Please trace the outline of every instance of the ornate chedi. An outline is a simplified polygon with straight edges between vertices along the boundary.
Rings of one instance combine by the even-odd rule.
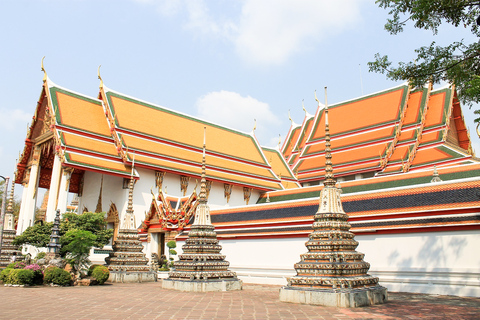
[[[207,202],[207,190],[205,162],[205,140],[203,147],[202,174],[198,204],[196,208],[194,221],[188,234],[188,238],[182,247],[183,253],[179,255],[179,261],[174,262],[175,270],[170,272],[168,279],[164,279],[162,284],[163,288],[197,292],[242,290],[242,281],[237,278],[236,273],[228,270],[229,262],[225,261],[225,255],[219,254],[222,248],[218,241],[214,226],[212,225],[210,217],[210,209]]]
[[[326,102],[325,111],[325,174],[324,187],[321,191],[319,208],[314,217],[313,230],[306,244],[308,252],[301,255],[301,261],[295,264],[297,275],[290,279],[288,285],[280,289],[280,301],[318,305],[344,307],[358,307],[382,303],[387,300],[387,289],[378,284],[378,278],[367,275],[370,265],[363,260],[364,254],[354,251],[359,244],[354,239],[354,234],[349,231],[348,215],[344,212],[340,197],[341,190],[337,187],[333,176],[332,161],[328,116],[328,106]]]
[[[23,258],[21,251],[18,246],[13,245],[13,241],[16,237],[15,224],[15,219],[13,213],[13,207],[14,191],[15,183],[13,182],[8,204],[5,214],[4,228],[3,233],[3,238],[1,250],[0,261],[0,268],[5,267],[13,261],[12,257],[15,257],[15,261],[20,260]]]
[[[60,255],[61,244],[60,243],[60,209],[57,209],[52,230],[50,237],[50,241],[47,245],[47,256],[46,254],[47,259],[55,259],[59,257]]]
[[[135,226],[135,222],[133,206],[133,193],[134,181],[132,176],[129,185],[128,205],[122,225],[118,232],[117,237],[113,245],[113,252],[105,259],[110,273],[109,282],[147,282],[156,281],[157,277],[156,273],[151,270],[148,264],[148,259],[142,251],[143,246],[139,238],[138,231]]]

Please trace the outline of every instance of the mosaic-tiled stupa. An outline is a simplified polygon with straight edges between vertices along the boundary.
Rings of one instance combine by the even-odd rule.
[[[280,301],[317,305],[341,307],[358,307],[384,303],[387,299],[387,289],[378,284],[378,278],[367,274],[371,265],[363,260],[364,254],[354,251],[359,244],[354,238],[354,234],[350,232],[350,225],[348,221],[348,215],[344,212],[340,197],[341,190],[336,187],[336,182],[333,176],[332,160],[328,116],[328,105],[326,101],[325,112],[325,174],[324,187],[321,191],[319,208],[314,217],[313,230],[306,244],[308,252],[301,255],[301,261],[295,264],[297,275],[290,279],[288,285],[280,289]]]
[[[107,264],[110,273],[109,282],[149,282],[156,281],[157,277],[156,273],[151,270],[148,264],[148,259],[142,251],[143,247],[138,234],[138,230],[135,226],[135,222],[133,206],[133,193],[134,181],[132,176],[129,183],[129,188],[128,205],[122,225],[118,232],[117,238],[112,246],[113,250],[105,260]]]
[[[5,214],[3,236],[0,259],[0,269],[5,267],[12,262],[12,258],[14,255],[16,261],[23,259],[22,253],[18,246],[13,245],[13,241],[16,237],[15,224],[13,212],[13,207],[14,191],[15,183],[12,183],[12,187],[7,207]]]
[[[229,262],[225,260],[225,256],[220,253],[222,248],[218,241],[215,229],[211,222],[210,211],[207,201],[205,149],[205,140],[203,147],[202,172],[199,197],[199,203],[196,209],[194,221],[188,234],[188,237],[182,247],[183,253],[179,255],[179,261],[174,262],[175,270],[170,272],[168,279],[164,279],[162,284],[163,288],[197,292],[242,290],[242,281],[238,279],[235,272],[228,270]]]

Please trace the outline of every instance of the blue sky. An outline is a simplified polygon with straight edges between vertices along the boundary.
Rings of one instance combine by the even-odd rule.
[[[288,111],[296,123],[303,121],[302,99],[308,112],[315,114],[314,90],[319,90],[318,97],[323,102],[323,87],[328,86],[329,105],[389,88],[399,84],[388,80],[382,75],[368,72],[367,62],[372,61],[375,53],[388,54],[393,61],[408,61],[414,58],[414,49],[434,41],[442,45],[462,38],[476,40],[464,28],[442,27],[435,38],[431,32],[407,28],[404,33],[394,36],[388,34],[383,27],[388,16],[386,11],[377,7],[373,0],[339,0],[333,1],[295,0],[211,0],[0,0],[0,58],[1,64],[0,93],[2,98],[0,104],[0,175],[12,175],[20,151],[41,90],[43,74],[40,70],[41,58],[46,55],[44,65],[50,79],[58,85],[95,98],[98,92],[97,68],[101,65],[101,74],[106,86],[116,91],[156,104],[246,132],[251,131],[257,118],[256,137],[263,146],[276,146],[279,133],[283,139],[289,130]],[[476,151],[480,153],[480,142],[475,133],[472,110],[464,107],[464,113]]]

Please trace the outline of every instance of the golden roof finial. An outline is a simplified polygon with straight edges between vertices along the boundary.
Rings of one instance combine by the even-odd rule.
[[[281,134],[279,134],[278,148],[279,147],[280,149],[281,141]]]
[[[257,122],[255,118],[254,121],[254,126],[253,131],[255,131],[256,130]]]
[[[41,71],[45,72],[44,73],[43,82],[46,82],[47,78],[47,74],[46,71],[44,67],[44,63],[43,63],[45,56],[43,56],[43,58],[41,60]]]
[[[314,92],[315,100],[316,100],[319,105],[320,103],[320,102],[317,97],[316,93],[316,89]]]
[[[305,116],[307,116],[307,112],[304,105],[304,99],[302,99],[302,108],[305,113]]]
[[[291,122],[292,126],[293,126],[293,121],[290,114],[290,108],[288,112],[288,117]]]
[[[101,65],[99,65],[97,73],[98,75],[98,79],[100,80],[100,84],[99,88],[102,89],[103,87],[103,81],[101,77],[100,72]]]

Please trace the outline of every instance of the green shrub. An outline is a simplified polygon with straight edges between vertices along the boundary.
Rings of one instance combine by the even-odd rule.
[[[14,284],[25,285],[31,285],[33,284],[34,276],[34,271],[30,269],[14,269],[14,271],[10,274],[16,283]]]
[[[46,252],[40,252],[36,255],[35,260],[37,260],[45,258],[46,254]]]
[[[63,286],[71,285],[70,284],[72,280],[70,273],[67,271],[58,267],[50,266],[45,270],[44,275],[44,283],[51,283]]]
[[[168,266],[166,265],[168,264],[163,264],[161,268],[158,269],[158,271],[168,271],[170,270]]]
[[[92,276],[99,284],[103,284],[109,277],[109,271],[107,267],[100,265],[99,265],[95,267],[92,272]]]
[[[12,270],[15,270],[12,268],[8,268],[7,266],[7,268],[1,271],[0,274],[0,281],[2,281],[4,283],[8,283],[8,281],[9,275]]]
[[[94,269],[98,266],[102,266],[98,264],[92,264],[89,268],[87,274],[87,276],[92,276],[92,273]]]
[[[26,264],[25,262],[19,261],[18,262],[14,262],[8,265],[7,268],[20,269],[21,269],[25,268]]]

